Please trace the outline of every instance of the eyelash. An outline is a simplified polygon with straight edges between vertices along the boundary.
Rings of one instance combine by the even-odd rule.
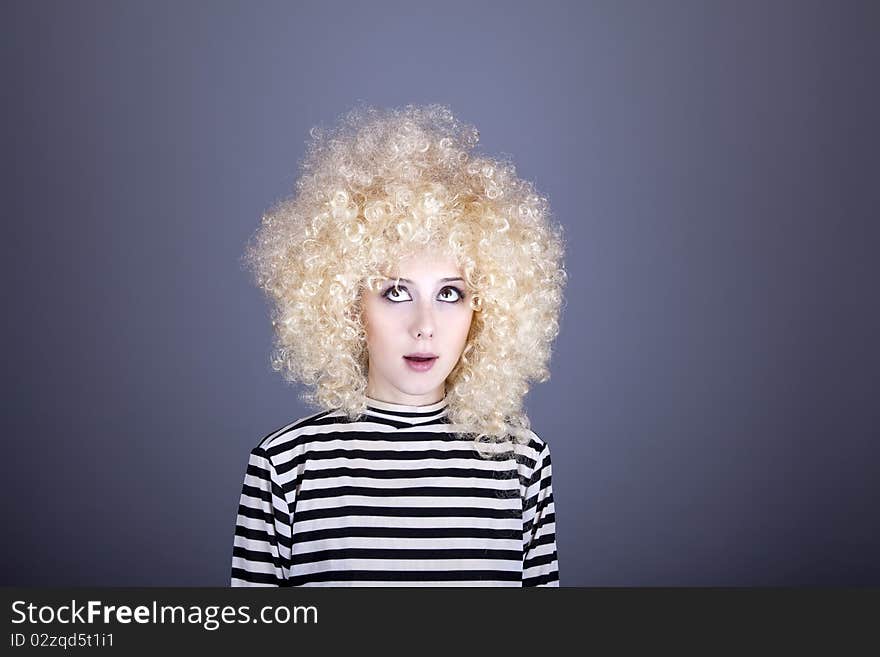
[[[462,302],[465,297],[464,293],[458,287],[450,285],[442,288],[440,292],[442,293],[446,290],[450,289],[455,291],[458,295],[458,299],[451,301],[443,301],[446,303],[454,304]],[[407,288],[404,286],[395,286],[393,285],[384,291],[382,295],[385,299],[394,304],[402,303],[405,301],[394,301],[389,298],[389,294],[394,290],[404,290],[408,292]]]

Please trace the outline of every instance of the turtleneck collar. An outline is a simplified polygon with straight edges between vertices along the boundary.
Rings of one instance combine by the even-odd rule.
[[[382,401],[366,396],[367,405],[366,414],[371,416],[383,418],[414,425],[432,421],[446,416],[448,412],[447,396],[433,404],[418,406]]]

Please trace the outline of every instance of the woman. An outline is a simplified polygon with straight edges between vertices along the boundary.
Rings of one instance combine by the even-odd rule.
[[[508,161],[476,154],[477,130],[458,121],[446,107],[433,105],[389,110],[362,108],[351,111],[331,130],[314,129],[294,195],[268,211],[247,249],[247,261],[271,303],[276,345],[272,366],[290,381],[305,384],[304,401],[322,410],[270,433],[251,451],[236,521],[231,576],[232,586],[559,586],[549,445],[531,430],[521,402],[531,380],[546,381],[552,343],[557,335],[564,279],[562,229],[551,222],[547,203]]]

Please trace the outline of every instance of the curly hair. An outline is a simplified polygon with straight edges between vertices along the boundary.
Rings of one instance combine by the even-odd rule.
[[[473,126],[458,121],[446,105],[431,105],[386,109],[359,106],[344,114],[333,128],[313,127],[294,194],[273,205],[248,243],[243,259],[270,302],[275,338],[271,367],[289,381],[306,384],[301,400],[320,409],[343,409],[352,421],[366,410],[368,352],[360,295],[379,286],[387,270],[407,255],[427,247],[454,258],[460,267],[475,311],[463,354],[445,381],[449,419],[479,443],[529,442],[530,422],[521,405],[530,380],[547,381],[552,344],[558,333],[565,281],[563,228],[551,220],[548,200],[536,192],[532,183],[519,178],[510,159],[485,156],[474,151],[480,135]]]

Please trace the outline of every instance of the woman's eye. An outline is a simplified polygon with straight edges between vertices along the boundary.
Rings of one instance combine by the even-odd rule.
[[[410,300],[409,294],[405,287],[401,287],[392,286],[385,291],[382,296],[391,301],[397,303]],[[438,296],[439,299],[446,302],[455,303],[462,300],[464,296],[461,290],[453,286],[447,286],[441,290]]]
[[[403,301],[408,299],[408,293],[404,287],[399,287],[393,286],[385,292],[383,296],[393,301]],[[406,298],[392,298],[392,294],[396,297],[397,294],[406,292]]]
[[[443,300],[456,302],[462,299],[463,295],[459,289],[451,286],[448,286],[441,291],[440,296]],[[447,292],[453,292],[454,294],[451,299],[444,294]]]

